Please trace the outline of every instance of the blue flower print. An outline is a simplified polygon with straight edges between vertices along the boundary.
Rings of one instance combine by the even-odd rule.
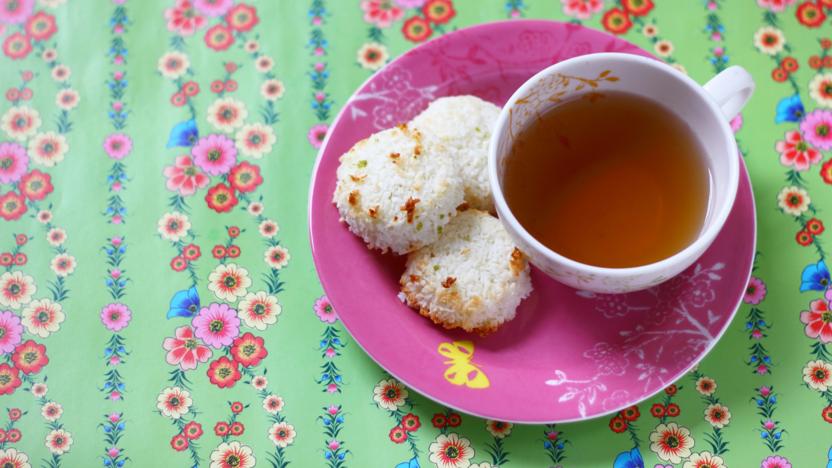
[[[420,468],[420,467],[417,456],[407,461],[397,464],[395,468]]]
[[[177,292],[172,298],[170,302],[170,308],[166,315],[168,319],[175,317],[182,317],[189,318],[194,316],[200,309],[200,300],[195,287]]]
[[[802,292],[811,290],[822,291],[826,290],[830,285],[830,273],[824,261],[822,260],[815,264],[811,264],[804,268],[802,274],[800,290]]]
[[[613,468],[644,468],[644,464],[643,459],[637,447],[633,449],[627,452],[619,453],[615,459],[613,464]]]
[[[775,123],[793,122],[797,122],[801,120],[805,114],[805,110],[799,95],[793,95],[793,96],[781,99],[778,103],[776,109]]]
[[[194,145],[199,136],[198,129],[195,120],[188,120],[175,125],[171,131],[166,147],[168,148],[177,147],[190,147]]]

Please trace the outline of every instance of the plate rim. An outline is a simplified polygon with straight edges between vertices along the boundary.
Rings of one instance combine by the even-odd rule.
[[[530,425],[572,423],[588,421],[602,418],[618,412],[630,406],[638,405],[660,393],[662,388],[611,410],[601,411],[590,416],[558,419],[524,419],[496,418],[487,414],[447,403],[442,399],[401,377],[386,366],[358,340],[349,325],[338,314],[338,319],[362,351],[377,365],[391,376],[427,399],[452,409],[478,418],[498,420],[515,424]],[[357,93],[364,88],[380,73],[424,47],[441,40],[448,40],[449,36],[477,29],[497,26],[518,25],[535,25],[551,27],[576,27],[567,22],[542,19],[513,19],[486,22],[465,27],[434,38],[406,51],[369,76],[358,86],[344,103],[328,128],[335,128],[340,122]],[[329,297],[327,281],[322,277],[318,254],[315,247],[313,228],[313,196],[323,158],[333,132],[328,131],[316,155],[315,164],[313,165],[307,197],[307,233],[315,271],[324,293]],[[684,368],[667,380],[674,383],[701,363],[721,340],[736,317],[745,293],[741,289],[735,303],[722,327],[702,352]],[[744,176],[748,184],[752,230],[751,243],[751,251],[756,253],[757,239],[757,224],[756,201],[754,197],[753,182],[748,171],[743,153],[738,151],[740,166],[740,177]],[[745,284],[753,274],[754,254],[746,267]],[[625,42],[642,50],[642,48],[625,39],[609,35],[617,40]],[[602,31],[580,25],[579,27],[606,34]]]

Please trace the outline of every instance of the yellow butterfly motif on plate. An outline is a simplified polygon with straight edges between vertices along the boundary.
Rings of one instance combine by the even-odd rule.
[[[449,358],[443,362],[449,366],[444,373],[444,377],[450,384],[461,386],[466,386],[473,389],[481,389],[490,387],[490,381],[483,371],[471,362],[474,354],[474,344],[470,341],[463,341],[443,342],[438,345],[438,353],[443,356]]]

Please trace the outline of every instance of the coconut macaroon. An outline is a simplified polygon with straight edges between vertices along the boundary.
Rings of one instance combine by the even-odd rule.
[[[463,181],[466,201],[472,208],[493,212],[494,208],[487,170],[488,148],[492,132],[500,112],[500,108],[475,96],[463,95],[436,99],[420,114],[412,120],[411,126],[421,132],[427,146],[439,143],[444,150],[445,156],[453,161]]]
[[[337,171],[337,184],[333,201],[352,232],[364,239],[368,246],[385,252],[389,249],[398,254],[407,253],[434,242],[465,200],[460,178],[452,165],[443,160],[440,146],[423,146],[421,134],[402,125],[379,132],[357,143],[340,158],[340,165]]]
[[[499,220],[482,211],[468,210],[457,215],[445,229],[438,241],[409,255],[406,270],[400,279],[401,291],[400,297],[405,303],[436,323],[448,328],[460,328],[483,335],[493,332],[504,323],[514,318],[516,309],[522,300],[529,295],[532,289],[527,258],[515,246]]]

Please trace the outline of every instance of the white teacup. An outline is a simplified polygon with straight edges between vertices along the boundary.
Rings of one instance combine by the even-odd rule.
[[[672,278],[694,263],[712,243],[722,228],[732,208],[738,187],[739,173],[739,155],[729,121],[738,114],[753,92],[755,85],[749,73],[737,66],[730,67],[713,78],[703,87],[681,72],[659,61],[630,54],[600,53],[577,57],[553,65],[538,73],[522,85],[508,100],[498,119],[489,147],[489,176],[498,215],[513,239],[528,256],[533,264],[558,281],[579,289],[608,293],[621,293],[645,289]],[[695,241],[674,255],[647,265],[625,268],[606,268],[581,263],[565,257],[550,249],[532,236],[518,221],[509,208],[503,192],[503,180],[506,159],[510,153],[514,138],[541,114],[565,101],[588,92],[620,91],[642,96],[662,104],[685,121],[701,144],[710,174],[710,185],[708,210],[700,232]]]

